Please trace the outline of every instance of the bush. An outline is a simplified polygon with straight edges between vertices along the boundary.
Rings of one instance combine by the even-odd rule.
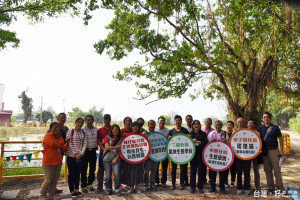
[[[289,124],[291,129],[298,132],[299,134],[300,132],[300,116],[298,115],[297,117],[293,118],[290,119]]]

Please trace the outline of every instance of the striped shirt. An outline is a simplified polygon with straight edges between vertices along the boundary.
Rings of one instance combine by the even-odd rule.
[[[95,127],[93,126],[91,130],[88,126],[85,126],[83,129],[86,135],[87,139],[87,148],[96,148],[97,146],[97,129],[98,131],[97,127]]]
[[[81,129],[80,132],[78,132],[74,129],[72,129],[68,131],[66,138],[71,138],[70,141],[69,147],[67,150],[67,156],[75,158],[75,154],[79,153],[82,155],[84,155],[87,145],[87,140],[86,133],[83,133],[83,132]],[[74,132],[72,135],[72,130],[74,130]]]

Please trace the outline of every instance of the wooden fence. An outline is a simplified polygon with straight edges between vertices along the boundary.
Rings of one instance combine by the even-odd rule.
[[[5,150],[5,144],[31,144],[36,143],[34,144],[42,143],[42,141],[0,141],[1,147],[1,156],[0,158],[4,157],[4,153],[7,152],[35,152],[38,150]],[[4,168],[3,167],[3,163],[0,167],[0,185],[2,182],[2,180],[12,179],[25,178],[29,178],[42,177],[45,175],[43,174],[39,174],[21,175],[3,176],[3,170],[14,169],[19,169],[18,167]],[[283,138],[284,154],[290,154],[291,150],[290,149],[290,138],[289,134],[285,133],[282,133]],[[67,180],[68,172],[67,168],[66,155],[65,158],[65,162],[64,179]],[[169,160],[169,163],[167,172],[170,173],[171,169],[171,164]],[[24,168],[42,168],[42,166],[38,166],[36,167],[21,167]],[[42,158],[33,158],[30,160],[42,160]],[[162,170],[162,166],[160,164],[159,168],[159,172],[163,171]],[[4,158],[3,162],[8,162]],[[25,156],[23,160],[27,160]],[[17,159],[15,160],[19,160],[21,159]],[[189,168],[190,170],[190,165]],[[97,174],[97,169],[96,172]]]

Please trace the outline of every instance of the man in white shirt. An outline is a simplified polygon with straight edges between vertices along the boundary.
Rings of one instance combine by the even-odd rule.
[[[87,126],[84,127],[83,130],[85,134],[85,137],[87,137],[87,147],[84,155],[82,158],[81,179],[81,184],[82,192],[87,193],[89,189],[90,191],[94,191],[94,189],[92,185],[95,179],[95,174],[97,157],[96,153],[97,147],[97,127],[93,126],[94,121],[94,117],[91,115],[86,115],[85,119]],[[89,167],[89,175],[87,179],[87,170]]]
[[[155,182],[158,187],[161,181],[162,186],[165,187],[166,187],[167,175],[167,171],[169,160],[167,157],[164,161],[161,161],[162,167],[162,175],[161,180],[160,182],[159,179],[159,165],[158,163],[158,168],[156,172],[156,178]],[[158,125],[159,125],[156,129],[155,127],[155,132],[159,132],[163,134],[168,138],[169,132],[170,131],[169,129],[165,127],[165,117],[161,116],[158,119]]]
[[[185,118],[185,120],[187,124],[187,126],[185,127],[188,131],[190,134],[193,130],[192,127],[193,117],[191,115],[187,115]]]

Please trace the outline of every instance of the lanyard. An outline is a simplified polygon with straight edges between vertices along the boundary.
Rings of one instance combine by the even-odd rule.
[[[92,136],[93,137],[94,133],[93,129],[94,131],[93,127],[92,129],[88,128],[88,129]]]

